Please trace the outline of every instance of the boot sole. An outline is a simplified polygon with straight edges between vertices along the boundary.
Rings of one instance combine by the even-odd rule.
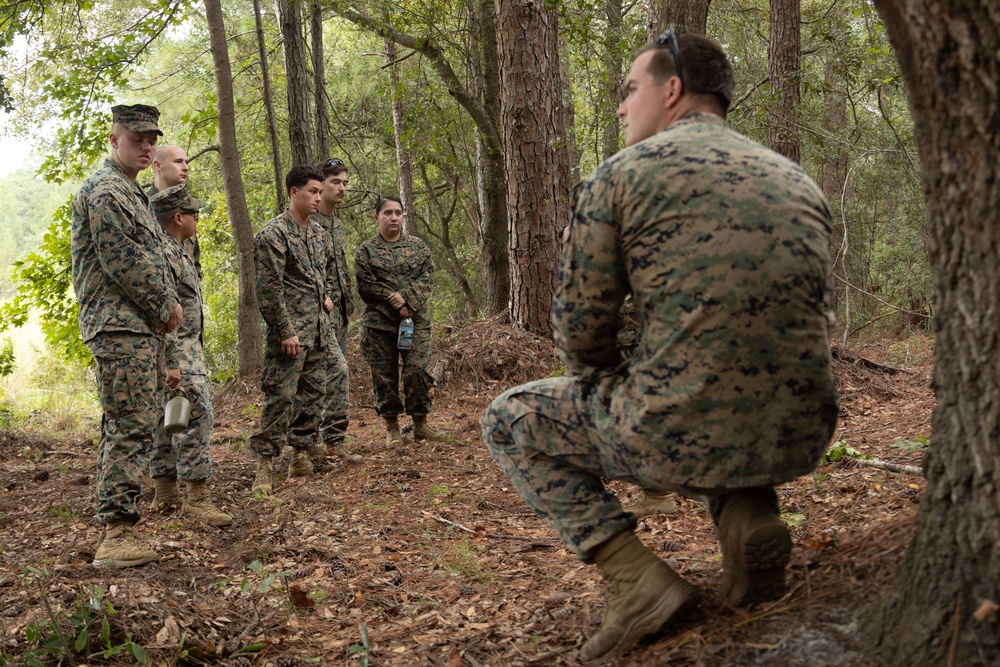
[[[730,605],[738,606],[771,601],[782,597],[787,591],[785,580],[785,569],[790,559],[792,543],[788,530],[781,522],[757,527],[745,540],[743,546],[743,566],[741,576],[734,576],[735,581],[730,585],[726,598]]]
[[[589,659],[580,658],[582,663],[589,666],[595,666],[623,655],[633,648],[636,643],[645,637],[657,632],[670,623],[680,620],[696,608],[700,602],[700,596],[694,588],[679,578],[676,583],[668,589],[667,593],[659,598],[654,606],[641,616],[633,621],[613,648],[601,656]],[[642,590],[641,579],[637,589]]]
[[[152,562],[158,562],[160,559],[159,555],[152,556],[134,560],[116,560],[111,558],[101,559],[96,559],[92,561],[92,565],[100,567],[114,567],[119,568],[140,566]]]

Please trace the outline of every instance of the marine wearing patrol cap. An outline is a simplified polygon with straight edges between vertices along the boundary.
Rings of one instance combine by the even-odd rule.
[[[149,199],[153,212],[156,216],[176,210],[187,212],[194,212],[206,206],[206,202],[191,197],[187,189],[187,183],[182,183],[158,192]]]
[[[159,112],[156,107],[142,104],[134,105],[117,105],[112,107],[113,123],[119,124],[126,129],[135,132],[154,132],[163,137],[163,133],[158,127]]]

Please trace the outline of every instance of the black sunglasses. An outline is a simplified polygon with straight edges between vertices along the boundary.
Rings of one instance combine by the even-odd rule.
[[[684,79],[680,54],[680,49],[676,33],[673,26],[656,38],[655,43],[660,46],[667,45],[671,52],[675,66],[676,73],[681,82],[684,87]]]
[[[323,167],[325,168],[341,166],[344,166],[344,162],[338,158],[331,158],[324,162]]]
[[[181,213],[193,216],[195,221],[198,221],[200,216],[199,215],[199,211],[197,210],[183,210],[182,208]]]

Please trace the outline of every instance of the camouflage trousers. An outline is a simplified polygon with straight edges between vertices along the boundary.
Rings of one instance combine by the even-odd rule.
[[[434,382],[428,370],[431,357],[430,330],[414,331],[412,348],[408,350],[397,350],[397,332],[362,327],[361,345],[365,360],[370,366],[377,413],[381,416],[396,416],[404,412],[411,415],[427,415],[431,410]],[[399,397],[400,359],[402,359],[402,380],[406,405]]]
[[[265,397],[259,431],[251,437],[250,444],[252,451],[262,456],[278,457],[286,444],[298,449],[311,449],[318,432],[325,401],[325,388],[328,378],[329,359],[331,355],[329,347],[302,348],[295,359],[282,354],[279,346],[269,345],[265,357],[261,387]]]
[[[540,380],[516,387],[498,396],[485,411],[481,421],[483,437],[493,458],[531,509],[554,528],[564,544],[582,560],[589,563],[595,548],[618,533],[636,527],[636,517],[623,510],[618,498],[605,487],[601,478],[627,481],[651,490],[675,492],[707,502],[711,508],[718,507],[718,498],[731,494],[731,490],[686,487],[662,481],[676,476],[677,463],[658,450],[654,441],[641,448],[599,432],[597,420],[608,415],[609,407],[590,387],[565,377]]]
[[[161,337],[124,332],[99,333],[87,343],[95,358],[98,393],[103,413],[96,474],[97,498],[97,516],[103,524],[121,521],[135,523],[140,519],[139,504],[143,470],[147,467],[153,444],[154,433],[162,419],[162,407],[159,400],[165,386],[164,341]]]
[[[323,442],[329,445],[338,443],[344,440],[349,423],[349,374],[346,358],[347,328],[345,324],[337,330],[337,338],[338,346],[331,346],[328,378],[325,386],[326,390],[325,404],[320,429],[320,436]]]
[[[182,374],[182,386],[191,405],[190,419],[187,429],[172,436],[166,433],[161,422],[155,435],[153,451],[149,466],[150,477],[174,476],[181,480],[207,480],[212,474],[212,464],[210,452],[210,438],[214,422],[214,417],[209,392],[208,378],[203,375],[190,375]],[[164,392],[164,403],[169,400],[171,392],[168,390]]]

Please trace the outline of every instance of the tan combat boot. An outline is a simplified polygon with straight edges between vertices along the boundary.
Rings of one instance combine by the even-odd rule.
[[[623,505],[624,510],[638,516],[646,516],[656,514],[670,514],[676,512],[676,505],[672,494],[668,492],[661,492],[649,490],[643,490],[636,498],[627,504]]]
[[[227,526],[232,524],[232,517],[216,508],[212,502],[208,486],[207,480],[190,480],[185,482],[186,486],[187,496],[182,505],[182,512],[196,517],[213,526]]]
[[[288,469],[288,477],[294,477],[311,476],[314,472],[314,467],[311,459],[310,450],[306,448],[298,448],[292,450],[291,457]]]
[[[328,445],[327,450],[328,456],[332,454],[338,456],[351,463],[364,463],[364,457],[359,454],[350,452],[346,447],[343,441],[338,441]]]
[[[166,512],[181,505],[181,499],[177,492],[176,476],[170,475],[153,478],[153,482],[155,491],[155,496],[151,505],[151,510],[155,512]]]
[[[656,632],[665,625],[680,618],[698,605],[699,595],[693,587],[682,579],[664,562],[644,546],[631,530],[626,530],[600,545],[594,553],[595,562],[603,577],[609,584],[605,592],[606,610],[601,627],[581,648],[579,658],[586,664],[598,664],[624,654],[642,637]]]
[[[428,440],[432,441],[443,442],[447,440],[447,435],[431,426],[426,422],[426,415],[412,415],[413,425],[413,429],[414,439],[418,441]]]
[[[389,447],[394,447],[399,446],[402,442],[402,437],[397,416],[387,417],[383,417],[387,432],[386,439],[386,445]]]
[[[159,556],[155,551],[142,548],[137,545],[134,537],[132,524],[125,522],[112,522],[107,525],[104,537],[95,554],[93,564],[102,566],[123,567],[137,566],[161,560]]]
[[[268,494],[272,493],[273,475],[273,466],[272,457],[268,456],[258,456],[255,478],[252,487],[252,493],[262,492]]]
[[[723,554],[723,575],[720,592],[723,599],[732,606],[744,606],[748,604],[775,600],[786,593],[785,569],[791,554],[791,539],[787,528],[781,520],[778,508],[757,491],[747,489],[725,497],[719,519],[718,532]]]

